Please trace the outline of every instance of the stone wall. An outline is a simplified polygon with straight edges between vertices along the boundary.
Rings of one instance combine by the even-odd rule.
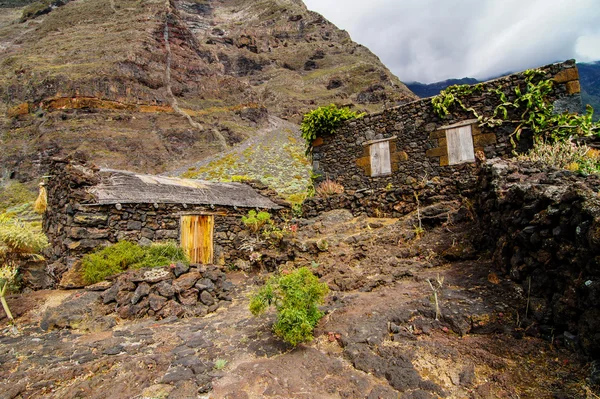
[[[440,201],[444,201],[448,198],[456,197],[456,187],[443,184],[442,179],[435,177],[431,179],[423,178],[419,180],[408,177],[405,184],[399,187],[380,188],[361,190],[348,190],[341,194],[323,197],[317,196],[305,200],[302,206],[303,217],[310,218],[316,217],[322,213],[337,209],[346,209],[351,211],[354,216],[365,215],[372,217],[388,217],[399,218],[417,209],[417,201],[422,208]],[[475,185],[458,184],[459,194],[466,198],[475,194]],[[469,164],[468,168],[469,173],[477,166]]]
[[[104,304],[115,306],[114,311],[123,319],[141,318],[147,316],[154,317],[160,319],[172,316],[180,317],[185,316],[203,316],[218,309],[221,305],[230,303],[233,284],[226,280],[225,274],[215,266],[187,266],[181,263],[161,268],[148,268],[131,271],[115,276],[111,284],[101,283],[88,289],[105,289],[101,296]]]
[[[529,296],[529,306],[519,310],[523,323],[528,332],[571,345],[582,347],[586,353],[600,359],[600,201],[598,197],[600,186],[600,176],[581,177],[569,171],[544,169],[531,164],[518,164],[493,159],[482,168],[479,185],[481,191],[476,201],[480,229],[479,246],[492,252],[495,263],[512,279],[521,284],[524,302]]]
[[[344,123],[333,135],[318,138],[313,144],[313,167],[316,173],[340,183],[350,192],[363,189],[386,189],[402,196],[414,190],[415,182],[424,180],[439,187],[430,194],[437,196],[445,196],[444,200],[456,199],[456,195],[475,184],[476,168],[470,163],[448,166],[445,131],[441,128],[474,118],[472,114],[459,110],[442,119],[435,113],[430,99],[424,99]],[[580,110],[580,103],[578,75],[574,60],[541,68],[548,78],[553,78],[555,83],[551,99],[559,110],[571,109]],[[488,158],[508,156],[513,150],[509,137],[516,127],[514,123],[505,123],[497,128],[471,126],[475,151],[480,151]],[[523,88],[525,76],[520,73],[484,83],[483,90],[462,98],[465,105],[473,108],[480,114],[491,115],[499,102],[497,94],[489,93],[488,89],[498,88],[507,94],[510,100],[514,100],[514,88],[518,86]],[[392,173],[386,176],[370,177],[369,147],[364,143],[391,138],[389,145]],[[525,150],[531,145],[525,130],[517,151]],[[515,120],[517,116],[509,115],[509,120]],[[428,197],[422,197],[426,202]]]
[[[174,204],[134,204],[94,205],[95,201],[86,190],[98,183],[96,174],[98,169],[82,161],[78,162],[71,160],[54,160],[49,169],[54,183],[48,185],[48,209],[44,218],[44,229],[51,244],[47,254],[53,274],[58,279],[66,270],[70,270],[81,257],[99,247],[125,240],[147,245],[154,241],[180,240],[180,219],[182,215],[193,214],[214,215],[214,262],[221,265],[232,263],[237,257],[248,255],[238,250],[242,239],[248,234],[240,218],[247,214],[248,209],[221,206]]]

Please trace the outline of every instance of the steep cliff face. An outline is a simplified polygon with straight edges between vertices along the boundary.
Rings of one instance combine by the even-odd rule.
[[[0,170],[3,176],[27,179],[40,173],[39,165],[45,157],[80,151],[88,153],[99,165],[149,172],[160,172],[196,161],[252,136],[253,132],[266,125],[268,113],[296,121],[309,109],[332,102],[351,105],[370,111],[416,98],[369,50],[351,41],[350,37],[318,14],[307,10],[302,1],[286,0],[245,1],[239,0],[71,0],[46,0],[35,2],[5,2],[0,17],[0,98]]]

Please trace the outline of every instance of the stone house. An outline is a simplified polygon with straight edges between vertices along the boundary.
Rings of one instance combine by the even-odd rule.
[[[193,263],[206,264],[224,264],[234,257],[239,235],[246,233],[240,218],[251,209],[275,211],[283,208],[248,185],[240,183],[219,183],[140,174],[132,172],[104,169],[79,161],[54,159],[49,168],[49,179],[47,184],[48,206],[44,219],[43,228],[51,244],[49,259],[57,277],[69,268],[85,254],[98,247],[125,240],[147,244],[153,241],[173,240],[181,244]]]
[[[432,189],[419,191],[420,199],[426,202],[433,196],[436,200],[455,199],[462,193],[468,194],[470,188],[474,187],[476,156],[477,152],[488,158],[510,156],[515,151],[525,151],[532,145],[531,134],[524,130],[516,149],[512,147],[510,137],[516,129],[517,123],[507,122],[495,127],[481,126],[474,114],[455,107],[452,113],[443,118],[436,113],[430,98],[419,100],[354,120],[347,121],[332,135],[317,138],[313,143],[313,168],[315,173],[341,183],[347,192],[386,191],[385,195],[375,200],[386,214],[400,213],[390,208],[403,199],[410,201],[416,188],[424,185]],[[556,111],[580,112],[581,106],[579,78],[574,60],[540,67],[545,77],[554,80],[550,97]],[[499,89],[507,95],[509,100],[514,100],[516,87],[525,88],[526,73],[518,73],[483,83],[481,89],[460,97],[466,108],[471,108],[479,115],[491,115],[500,102],[499,95],[492,90]],[[364,211],[366,207],[361,193],[358,198],[336,199],[344,203],[330,204],[315,204],[309,201],[305,209],[322,211],[329,208],[346,207]],[[511,121],[519,118],[515,115],[509,115]]]

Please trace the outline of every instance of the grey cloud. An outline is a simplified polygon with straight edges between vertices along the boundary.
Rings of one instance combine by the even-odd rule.
[[[370,48],[403,81],[431,82],[454,77],[458,78],[468,76],[479,78],[486,78],[510,71],[517,71],[565,59],[579,57],[579,61],[590,61],[589,56],[600,58],[600,41],[597,45],[598,51],[594,52],[594,40],[600,40],[600,8],[595,0],[456,0],[377,0],[365,1],[349,0],[342,2],[334,0],[305,0],[308,8],[321,13],[339,27],[348,31],[354,40]],[[580,38],[586,38],[586,58],[576,52],[576,46]]]

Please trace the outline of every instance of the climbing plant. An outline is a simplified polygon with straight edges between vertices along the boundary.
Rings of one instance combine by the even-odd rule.
[[[456,104],[466,111],[472,112],[477,117],[479,116],[474,109],[465,106],[460,97],[462,97],[473,94],[477,91],[483,91],[483,84],[470,85],[464,84],[466,85],[456,85],[450,86],[440,92],[440,94],[432,98],[432,104],[436,113],[442,118],[443,118],[450,113],[450,109]]]
[[[510,137],[513,147],[519,141],[523,130],[527,129],[531,131],[536,142],[547,141],[553,142],[567,140],[576,136],[589,136],[595,134],[599,134],[600,124],[592,122],[593,110],[589,105],[584,115],[565,113],[557,114],[549,97],[553,89],[553,81],[545,78],[545,72],[538,70],[528,70],[523,73],[525,80],[525,87],[516,86],[510,96],[499,88],[491,88],[486,91],[498,96],[499,104],[495,108],[491,116],[481,115],[471,107],[466,107],[461,99],[478,91],[483,92],[483,85],[470,85],[450,86],[432,99],[432,104],[435,112],[442,118],[448,115],[457,104],[462,110],[469,112],[478,119],[481,125],[498,126],[505,122],[510,122],[517,125]],[[510,115],[517,115],[517,120],[509,120]]]
[[[365,114],[363,113],[358,113],[345,108],[339,108],[334,104],[320,107],[304,115],[301,127],[302,136],[306,141],[307,148],[306,153],[308,156],[312,151],[312,143],[317,137],[321,137],[326,135],[333,134],[336,128],[344,121],[361,117]]]

